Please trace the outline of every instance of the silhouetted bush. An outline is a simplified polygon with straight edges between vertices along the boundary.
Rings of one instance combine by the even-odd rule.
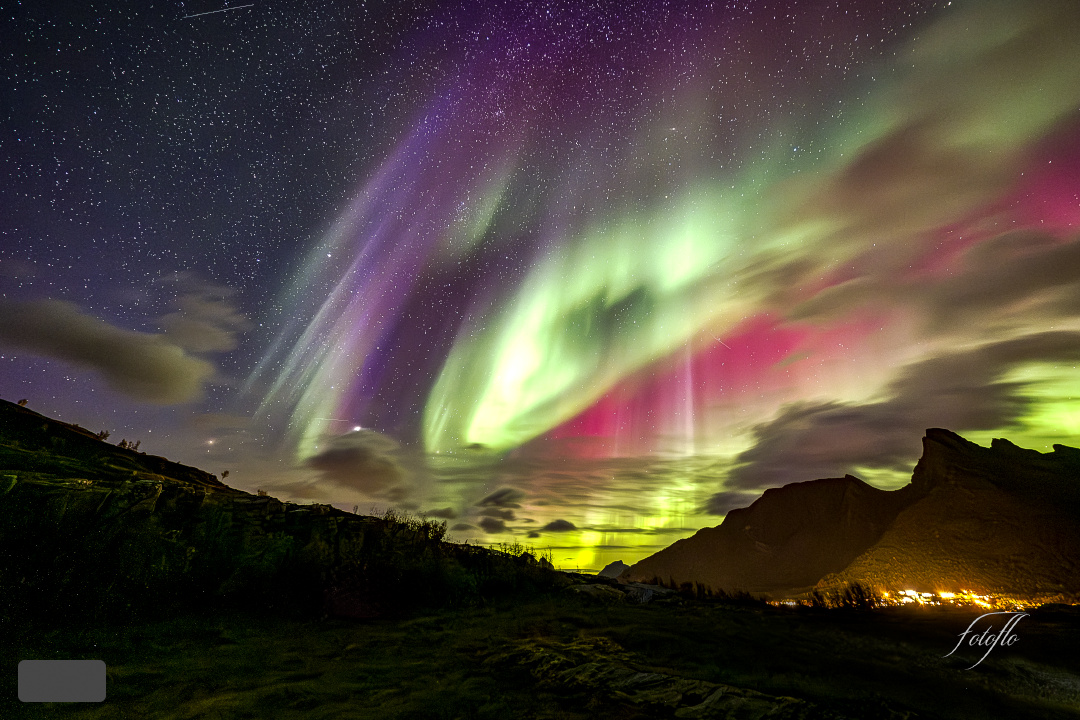
[[[7,546],[0,556],[0,615],[40,627],[66,623],[123,622],[136,617],[165,615],[181,610],[226,607],[277,612],[296,617],[330,614],[380,615],[404,612],[420,607],[459,607],[483,604],[493,597],[556,589],[555,573],[523,555],[443,542],[446,523],[389,512],[378,518],[290,511],[281,530],[258,533],[230,502],[202,503],[189,513],[136,510],[143,495],[159,507],[176,501],[150,487],[126,497],[124,502],[104,506],[49,504],[34,513],[22,512],[19,502],[0,502],[0,536]]]
[[[809,605],[814,608],[831,609],[866,610],[872,609],[881,604],[881,599],[869,586],[856,582],[831,591],[816,589],[811,592],[807,599]]]

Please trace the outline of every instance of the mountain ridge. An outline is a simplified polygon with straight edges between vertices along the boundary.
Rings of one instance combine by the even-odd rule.
[[[751,506],[730,511],[720,525],[704,529],[640,561],[619,576],[622,581],[700,582],[717,590],[787,596],[848,583],[863,583],[877,588],[954,589],[1022,595],[1080,592],[1080,511],[1080,449],[1056,444],[1050,454],[1024,448],[1004,439],[995,439],[988,449],[943,428],[929,428],[923,439],[923,454],[913,470],[911,483],[895,491],[879,490],[852,476],[800,482],[768,489]]]

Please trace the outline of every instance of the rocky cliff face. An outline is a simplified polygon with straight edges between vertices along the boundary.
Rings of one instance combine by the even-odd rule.
[[[955,589],[1023,595],[1080,591],[1080,450],[1058,445],[1047,454],[1018,447],[1005,440],[994,440],[990,448],[981,447],[945,429],[929,429],[923,441],[924,452],[913,473],[911,485],[894,492],[879,491],[851,476],[795,484],[769,490],[748,508],[732,511],[720,526],[705,529],[640,562],[621,576],[629,580],[665,579],[705,583],[728,592],[736,590],[782,595],[849,582],[862,582],[884,589]]]
[[[993,439],[990,448],[979,446],[948,430],[931,427],[923,439],[923,454],[913,472],[912,486],[928,491],[934,487],[981,479],[1023,501],[1060,507],[1071,511],[1080,509],[1080,450],[1059,444],[1054,445],[1052,453],[1041,453],[1035,450],[1021,448],[1006,439]]]
[[[930,429],[924,439],[924,453],[913,473],[912,485],[926,489],[925,496],[902,511],[881,538],[840,573],[823,577],[819,584],[828,587],[856,581],[883,589],[912,589],[921,591],[964,590],[982,593],[1028,596],[1078,593],[1080,587],[1080,515],[1077,511],[1080,488],[1080,450],[1056,444],[1051,454],[1020,448],[1007,440],[995,439],[987,449],[946,430]]]

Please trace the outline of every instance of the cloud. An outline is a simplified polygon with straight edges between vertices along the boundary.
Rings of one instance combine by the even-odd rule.
[[[188,273],[177,273],[164,281],[178,287],[177,310],[158,319],[164,333],[145,333],[122,329],[87,313],[74,304],[60,300],[14,301],[0,300],[0,343],[36,354],[65,361],[99,373],[110,387],[137,400],[161,404],[185,403],[201,399],[205,382],[217,379],[214,365],[195,354],[236,349],[235,332],[248,326],[246,318],[236,310],[230,298],[234,291],[226,287],[200,281]],[[237,429],[239,425],[230,423],[230,428]]]
[[[485,517],[479,521],[480,528],[486,533],[492,534],[503,533],[507,531],[506,525],[502,520],[494,519],[496,518]]]
[[[1077,316],[1080,312],[1080,237],[1065,241],[1035,231],[1018,231],[1001,234],[972,247],[960,258],[960,266],[955,273],[904,279],[898,276],[855,279],[829,288],[793,308],[787,316],[790,321],[830,321],[870,308],[882,310],[901,309],[914,314],[921,324],[920,331],[929,336],[976,332],[990,336]]]
[[[1023,396],[1024,383],[1002,381],[1002,376],[1013,368],[1031,362],[1080,361],[1080,332],[1057,331],[1026,335],[910,364],[887,386],[886,399],[861,405],[835,402],[814,403],[802,402],[786,406],[776,418],[753,429],[754,445],[736,457],[737,466],[730,472],[726,485],[733,489],[758,490],[798,481],[840,476],[860,466],[909,470],[920,449],[919,440],[927,427],[943,427],[958,431],[1002,429],[1018,422],[1031,402]]]
[[[515,520],[515,512],[511,509],[505,509],[493,507],[489,507],[481,511],[479,515],[486,517],[492,517],[504,520],[511,521]]]
[[[925,288],[912,284],[900,290],[908,292],[905,301],[922,309],[927,318],[929,329],[938,332],[946,332],[975,324],[998,332],[1052,320],[1056,317],[1075,316],[1080,308],[1080,241],[1062,243],[1038,233],[1019,232],[1002,235],[973,248],[965,256],[965,271],[949,281],[942,281]]]
[[[563,519],[557,519],[550,522],[542,528],[543,531],[556,532],[565,532],[577,529],[575,525],[570,522]]]
[[[421,514],[427,517],[449,519],[454,519],[458,517],[458,513],[451,507],[447,507],[445,508],[425,511]]]
[[[327,442],[325,448],[305,461],[305,466],[321,472],[321,479],[370,494],[384,493],[394,490],[394,486],[405,478],[405,473],[397,458],[398,445],[394,440],[370,430],[362,430],[333,438]],[[398,492],[394,497],[400,501],[401,497]]]
[[[478,528],[476,526],[466,523],[457,523],[450,528],[451,531],[458,531],[475,530]]]
[[[754,445],[736,456],[736,466],[730,473],[725,487],[746,490],[760,490],[795,482],[843,475],[855,466],[900,467],[918,453],[919,439],[928,423],[908,416],[902,404],[880,403],[859,406],[835,402],[817,403],[800,402],[786,406],[774,420],[753,429]]]
[[[180,292],[176,300],[178,311],[161,316],[159,322],[170,342],[193,352],[214,352],[231,351],[237,347],[236,333],[250,327],[247,318],[236,309],[231,299],[234,292],[231,288],[201,281],[187,273],[178,273],[167,281],[178,285]]]
[[[519,509],[521,507],[518,501],[524,499],[525,495],[523,492],[512,488],[502,488],[484,498],[475,504],[479,507],[495,507]]]
[[[907,54],[908,61],[897,69],[898,84],[867,102],[867,116],[878,118],[873,132],[863,132],[835,145],[838,154],[817,173],[806,172],[771,188],[771,209],[765,216],[774,219],[776,235],[802,239],[804,258],[814,258],[802,269],[786,250],[749,271],[743,283],[761,283],[777,301],[792,289],[811,284],[825,271],[865,254],[873,254],[872,264],[882,278],[906,269],[927,248],[933,230],[961,221],[1001,196],[1020,176],[1033,145],[1075,112],[1080,102],[1080,59],[1075,38],[1080,37],[1080,4],[1055,0],[1044,3],[974,4],[925,29]],[[785,278],[777,275],[777,266],[793,271]]]
[[[98,372],[111,388],[137,400],[161,404],[171,404],[195,401],[201,398],[204,384],[215,375],[215,367],[203,359],[192,356],[163,336],[124,330],[83,312],[74,304],[57,300],[48,300],[19,302],[0,300],[0,343],[36,354],[61,360]]]
[[[705,512],[712,515],[718,515],[722,516],[734,509],[743,508],[749,505],[759,496],[757,492],[737,491],[722,491],[711,496],[706,504]]]

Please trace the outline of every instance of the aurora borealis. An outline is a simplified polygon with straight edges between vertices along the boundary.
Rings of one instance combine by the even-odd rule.
[[[1,394],[88,427],[153,433],[156,451],[292,499],[437,511],[461,537],[554,546],[557,564],[597,568],[616,558],[630,563],[746,504],[767,487],[850,472],[884,488],[904,483],[918,457],[923,429],[943,426],[983,443],[1002,435],[1027,448],[1080,443],[1076,365],[1080,352],[1080,10],[1074,2],[840,2],[611,3],[289,4],[179,19],[217,6],[134,7],[62,22],[60,10],[17,11],[11,20],[26,40],[8,56],[3,146]],[[77,309],[144,348],[205,393],[135,393],[106,357],[46,341]],[[144,82],[124,85],[123,75],[153,65]],[[131,53],[159,33],[166,49]],[[98,65],[79,65],[75,37]]]

